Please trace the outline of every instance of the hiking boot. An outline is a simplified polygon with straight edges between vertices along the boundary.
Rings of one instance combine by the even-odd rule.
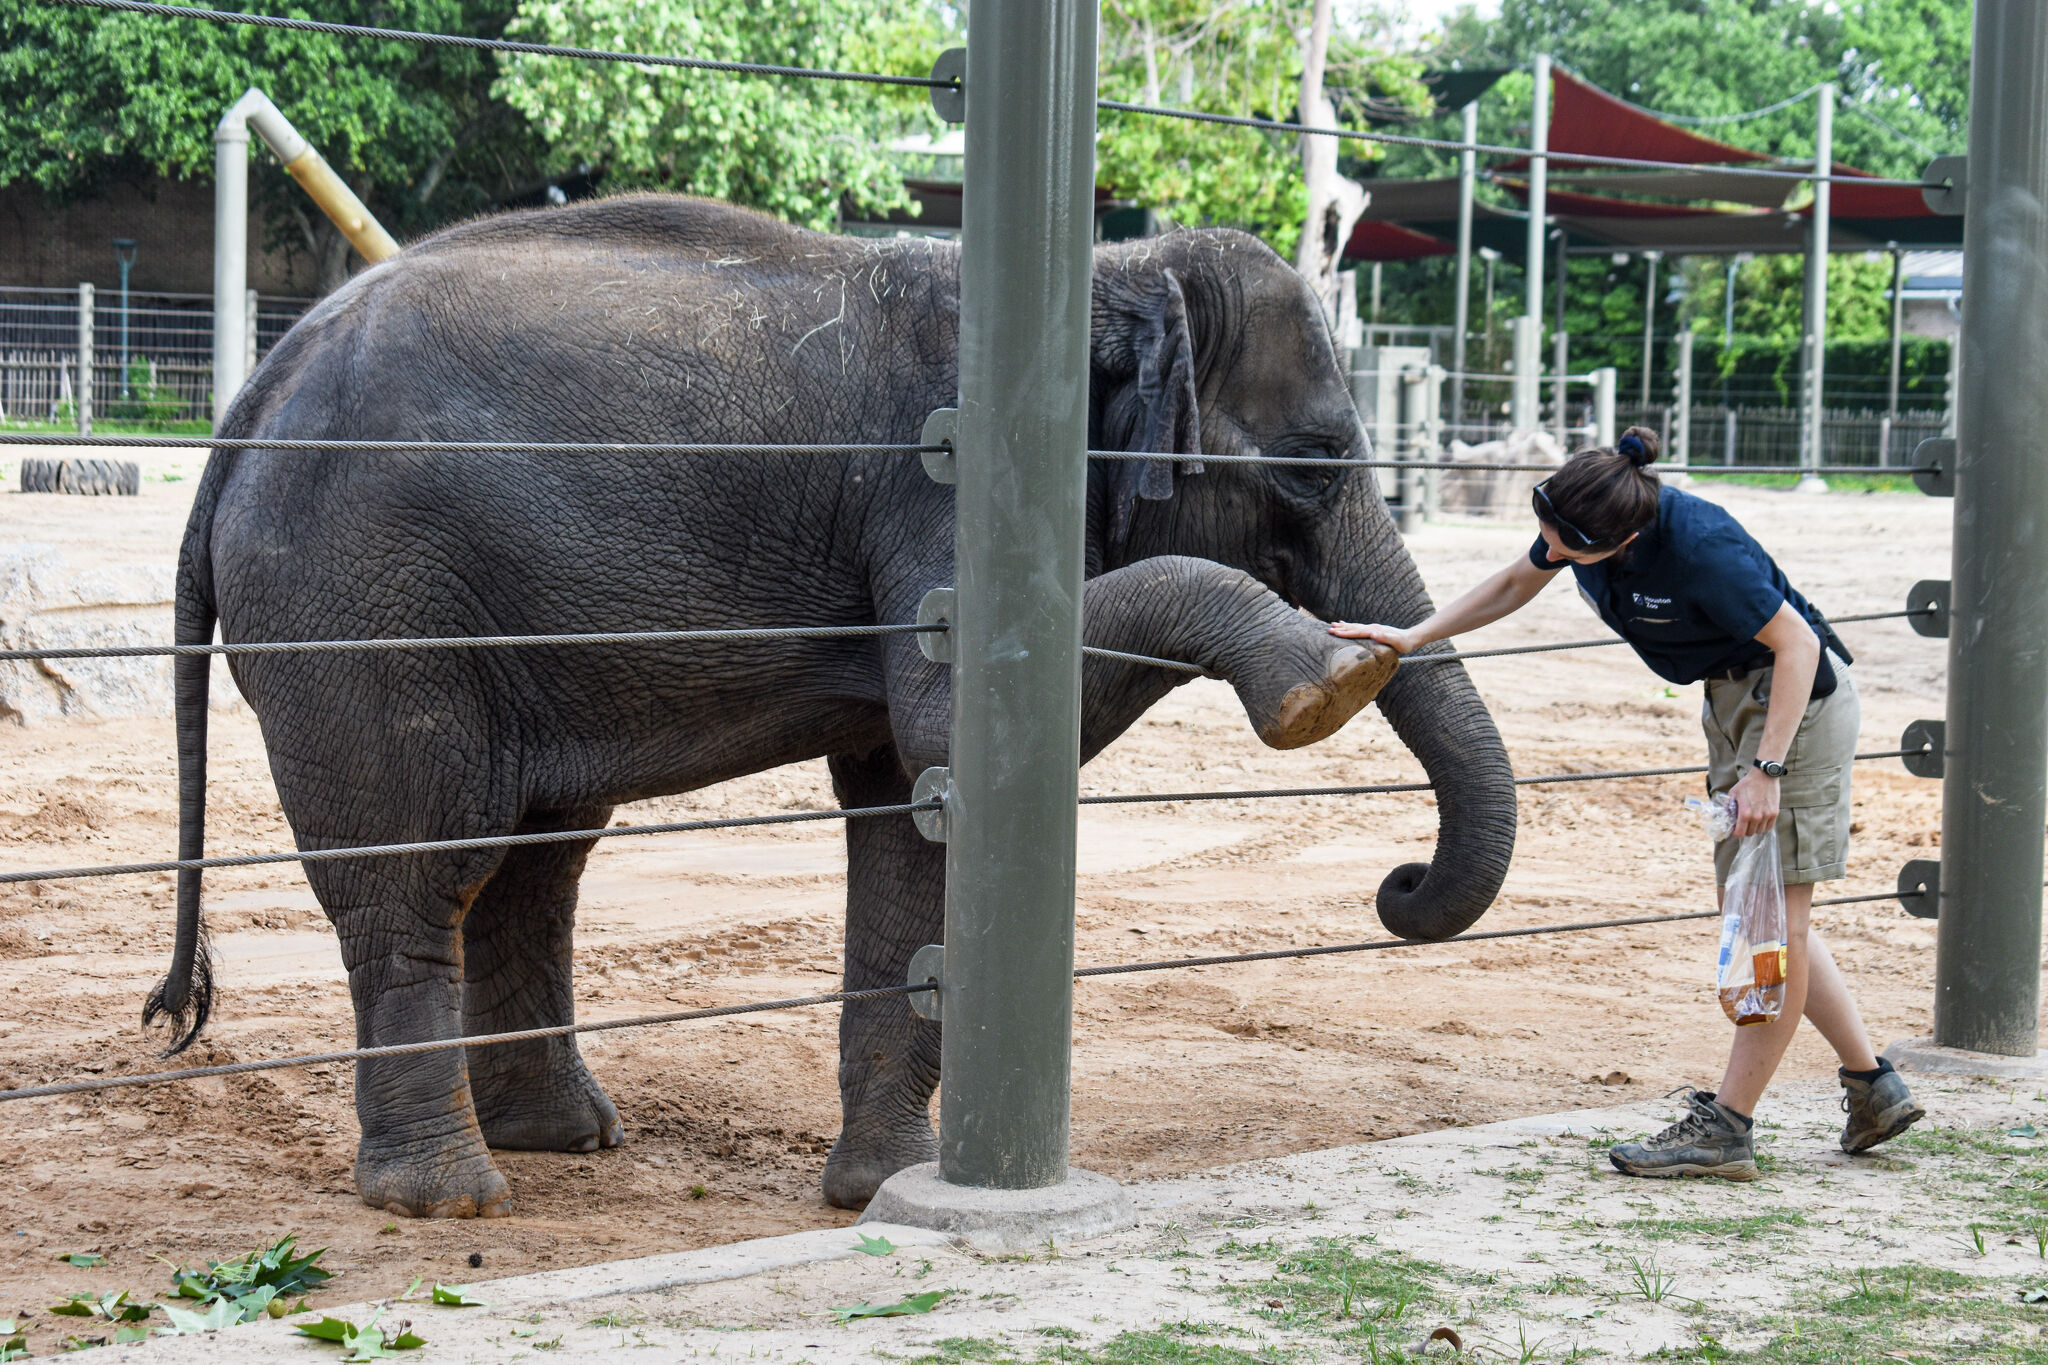
[[[1875,1080],[1865,1081],[1843,1069],[1838,1074],[1845,1093],[1840,1103],[1848,1117],[1840,1140],[1842,1151],[1852,1154],[1863,1152],[1900,1134],[1926,1114],[1914,1100],[1903,1078],[1894,1070],[1886,1069]]]
[[[1653,1137],[1612,1147],[1609,1153],[1612,1164],[1623,1173],[1646,1177],[1710,1176],[1739,1181],[1754,1180],[1758,1174],[1753,1145],[1753,1127],[1747,1129],[1733,1112],[1716,1103],[1713,1093],[1688,1088],[1684,1093],[1689,1111],[1684,1117]]]

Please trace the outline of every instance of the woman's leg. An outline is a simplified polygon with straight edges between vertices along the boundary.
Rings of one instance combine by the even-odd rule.
[[[1791,1041],[1803,1014],[1836,1051],[1844,1067],[1857,1071],[1873,1070],[1878,1066],[1859,1012],[1823,939],[1809,929],[1813,884],[1792,884],[1785,887],[1788,934],[1786,999],[1780,1017],[1769,1024],[1738,1028],[1716,1100],[1739,1113],[1751,1115]]]
[[[1786,885],[1787,945],[1787,980],[1782,1013],[1771,1023],[1737,1028],[1724,1076],[1715,1096],[1719,1103],[1742,1114],[1753,1115],[1761,1095],[1790,1044],[1806,1004],[1811,973],[1808,940],[1812,884]]]
[[[1836,1052],[1843,1067],[1851,1071],[1873,1071],[1879,1066],[1859,1010],[1823,938],[1809,927],[1806,938],[1809,967],[1804,1015]]]

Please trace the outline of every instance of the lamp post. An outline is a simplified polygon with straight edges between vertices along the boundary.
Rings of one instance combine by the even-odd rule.
[[[129,290],[130,272],[137,253],[137,243],[134,239],[120,238],[113,241],[119,269],[121,300],[121,355],[122,395],[124,400],[131,399],[129,375]]]

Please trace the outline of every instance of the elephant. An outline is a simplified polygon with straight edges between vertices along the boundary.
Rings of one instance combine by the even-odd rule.
[[[1431,605],[1381,496],[1328,325],[1303,280],[1253,236],[1207,228],[1095,248],[1091,313],[1090,448],[1176,453],[1180,461],[1091,461],[1086,492],[1084,635],[1090,645],[1197,664],[1230,682],[1261,739],[1284,748],[1323,739],[1374,700],[1435,783],[1441,828],[1433,862],[1395,868],[1378,891],[1377,914],[1397,935],[1436,940],[1466,929],[1493,901],[1513,850],[1516,796],[1500,735],[1460,664],[1400,668],[1385,647],[1332,638],[1321,617],[1414,623]],[[909,443],[957,391],[959,245],[929,238],[844,238],[684,195],[634,195],[482,218],[416,241],[323,299],[271,350],[223,418],[220,438],[660,443]],[[396,638],[913,622],[926,592],[951,582],[953,491],[903,453],[292,452],[257,445],[217,450],[206,465],[182,543],[174,608],[179,642]],[[231,673],[258,720],[281,804],[300,851],[606,827],[616,806],[823,756],[843,807],[906,804],[916,774],[947,759],[950,677],[906,635],[854,638],[234,655]],[[360,1047],[454,1038],[572,1022],[572,926],[590,840],[304,863],[346,965]],[[597,1150],[623,1141],[621,1118],[567,1036],[358,1061],[356,1187],[365,1203],[406,1216],[494,1216],[512,1196],[490,1149]],[[940,1029],[893,996],[845,1004],[839,1026],[842,1127],[821,1174],[828,1202],[856,1209],[896,1170],[933,1159]],[[848,820],[844,988],[903,984],[911,954],[943,932],[944,850],[897,816]],[[197,870],[179,873],[174,956],[143,1012],[178,1051],[203,1029],[215,990]],[[1189,675],[1092,656],[1082,669],[1084,763]],[[203,849],[207,661],[184,655],[175,671],[183,858]],[[1207,465],[1203,455],[1314,456],[1310,467]]]

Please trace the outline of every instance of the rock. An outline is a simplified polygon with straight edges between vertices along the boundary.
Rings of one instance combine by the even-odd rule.
[[[1530,490],[1546,475],[1534,472],[1440,470],[1438,500],[1441,511],[1475,515],[1518,515],[1529,507]],[[1492,463],[1562,465],[1565,452],[1550,432],[1540,430],[1511,432],[1504,439],[1473,445],[1453,440],[1445,458],[1455,463]]]
[[[54,546],[36,541],[0,546],[0,649],[106,647],[168,643],[172,638],[175,571],[170,564],[111,566],[73,571]],[[28,726],[66,717],[116,718],[134,716],[170,717],[173,710],[171,659],[161,656],[105,659],[0,661],[0,720]],[[241,704],[224,664],[216,662],[209,701],[216,710]]]

